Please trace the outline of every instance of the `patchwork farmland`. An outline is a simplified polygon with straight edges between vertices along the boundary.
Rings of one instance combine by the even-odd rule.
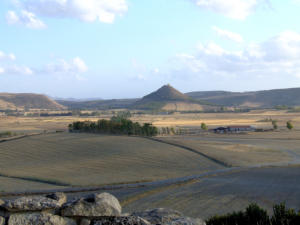
[[[60,132],[56,133],[57,129],[63,131],[68,123],[78,119],[83,120],[90,119],[94,121],[98,118],[77,118],[73,117],[57,118],[7,118],[2,121],[2,129],[28,134],[39,133],[41,134],[3,142],[0,143],[0,198],[14,198],[15,194],[31,194],[45,192],[63,191],[71,198],[89,194],[93,192],[107,191],[115,195],[120,199],[125,211],[130,212],[145,208],[164,207],[177,209],[189,216],[207,218],[215,214],[230,212],[244,207],[253,201],[270,210],[273,204],[285,201],[289,207],[300,208],[296,200],[300,195],[298,178],[300,174],[300,151],[299,114],[295,113],[290,114],[279,111],[266,111],[241,114],[223,114],[155,115],[136,115],[131,118],[135,121],[144,122],[150,121],[159,126],[175,126],[179,128],[191,127],[192,123],[196,128],[203,121],[210,127],[232,124],[250,124],[267,128],[271,125],[263,119],[273,117],[278,121],[279,127],[278,131],[262,132],[254,132],[246,134],[216,134],[205,132],[198,135],[185,135],[163,136],[151,138]],[[296,128],[292,131],[287,131],[284,126],[285,120],[292,120]]]

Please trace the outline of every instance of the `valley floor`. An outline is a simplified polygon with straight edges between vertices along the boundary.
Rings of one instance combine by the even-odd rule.
[[[300,209],[300,183],[298,178],[300,174],[299,160],[300,150],[300,140],[294,134],[281,138],[276,138],[276,134],[262,137],[257,134],[249,135],[217,135],[161,137],[153,140],[136,137],[110,136],[87,134],[77,134],[60,133],[34,136],[0,143],[0,187],[2,198],[16,198],[15,193],[20,195],[56,191],[65,191],[71,198],[95,192],[107,191],[117,196],[121,201],[124,208],[127,212],[156,207],[164,207],[177,209],[189,216],[206,218],[217,213],[223,213],[241,209],[251,202],[256,202],[270,210],[274,203],[286,202],[289,207]]]

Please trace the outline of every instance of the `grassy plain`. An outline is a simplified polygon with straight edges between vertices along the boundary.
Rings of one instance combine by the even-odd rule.
[[[271,128],[271,122],[266,121],[266,119],[278,120],[279,130],[286,130],[285,126],[287,121],[291,120],[294,124],[295,130],[300,130],[300,113],[288,113],[287,111],[269,110],[256,110],[246,113],[193,113],[164,115],[134,114],[131,119],[140,123],[150,122],[159,127],[176,127],[180,128],[191,127],[200,127],[201,123],[206,123],[210,129],[218,126],[237,125],[252,125],[261,128]],[[81,120],[81,121],[88,120],[95,121],[99,119],[108,119],[114,114],[110,113],[104,112],[100,117],[79,117],[75,116],[65,117],[6,117],[0,116],[0,132],[3,131],[24,132],[26,133],[61,130],[66,130],[68,125],[74,121]]]
[[[221,168],[221,166],[197,154],[169,145],[137,137],[110,136],[87,134],[79,134],[59,133],[28,137],[17,140],[0,143],[0,174],[12,176],[33,178],[46,181],[65,183],[74,186],[81,186],[150,181],[190,175]]]

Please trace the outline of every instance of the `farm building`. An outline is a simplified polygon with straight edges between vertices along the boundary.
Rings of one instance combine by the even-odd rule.
[[[217,133],[236,133],[240,132],[255,131],[255,128],[251,126],[230,126],[226,127],[219,127],[214,129],[214,132]]]

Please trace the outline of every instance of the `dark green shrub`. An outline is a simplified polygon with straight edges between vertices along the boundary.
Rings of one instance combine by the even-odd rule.
[[[261,208],[256,204],[250,204],[246,209],[245,215],[246,219],[246,221],[245,225],[270,225],[270,220],[266,210],[265,210]]]
[[[280,203],[282,204],[276,205],[273,208],[273,215],[271,219],[271,221],[272,225],[296,225],[300,224],[300,217],[299,213],[297,214],[294,209],[287,209],[285,205],[286,204]]]
[[[273,216],[270,218],[266,210],[262,209],[256,204],[251,204],[247,207],[245,211],[241,211],[235,212],[220,216],[218,215],[211,218],[206,221],[206,225],[300,225],[300,212],[296,213],[294,209],[290,209],[286,208],[285,204],[282,203],[278,205],[274,205],[273,210]]]

